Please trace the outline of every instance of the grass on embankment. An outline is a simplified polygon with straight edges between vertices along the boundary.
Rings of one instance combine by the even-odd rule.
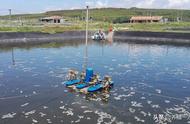
[[[95,30],[102,29],[107,32],[110,26],[114,27],[114,29],[118,31],[122,30],[127,31],[144,31],[161,32],[190,32],[190,31],[174,30],[172,29],[181,28],[190,28],[190,22],[180,22],[162,23],[130,23],[118,24],[114,24],[106,22],[90,22],[89,25],[89,30]],[[38,32],[53,33],[57,33],[67,31],[76,31],[85,30],[85,22],[78,22],[77,24],[69,25],[70,26],[60,25],[53,25],[36,27],[32,26],[8,27],[0,27],[0,32]]]
[[[190,22],[172,22],[168,23],[131,23],[119,24],[115,24],[114,27],[116,27],[116,30],[122,30],[137,31],[146,31],[161,32],[188,32],[188,31],[178,30],[172,30],[174,29],[181,28],[183,29],[190,28]],[[190,29],[189,31],[190,32]]]

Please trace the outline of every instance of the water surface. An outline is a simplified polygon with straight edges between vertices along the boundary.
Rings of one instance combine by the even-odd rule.
[[[82,70],[84,65],[85,43],[78,41],[75,42],[69,42],[61,44],[47,44],[39,46],[33,46],[9,48],[0,48],[0,123],[5,124],[26,124],[37,123],[44,124],[51,123],[55,124],[62,123],[66,124],[71,123],[91,123],[95,124],[108,123],[128,124],[143,123],[163,123],[182,124],[190,123],[190,47],[184,47],[166,46],[139,44],[130,44],[123,42],[106,43],[100,42],[90,42],[88,49],[88,67],[92,67],[94,71],[102,76],[107,74],[111,76],[115,84],[109,94],[96,93],[96,97],[91,97],[71,91],[64,86],[65,79],[68,69]]]

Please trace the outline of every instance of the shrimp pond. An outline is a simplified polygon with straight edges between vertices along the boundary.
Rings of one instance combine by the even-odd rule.
[[[45,124],[49,123],[56,124],[67,124],[71,123],[92,124],[139,124],[143,123],[148,124],[183,124],[190,123],[190,47],[180,46],[161,45],[135,44],[119,41],[111,43],[91,41],[88,46],[88,58],[87,60],[88,66],[93,68],[95,73],[99,73],[102,77],[109,74],[114,82],[114,86],[107,94],[99,92],[93,97],[72,91],[65,87],[66,76],[69,69],[75,69],[79,71],[83,70],[85,50],[85,45],[84,41],[68,41],[68,42],[16,47],[7,47],[0,48],[0,124]]]

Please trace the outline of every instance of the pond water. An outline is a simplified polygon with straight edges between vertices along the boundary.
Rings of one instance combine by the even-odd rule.
[[[88,48],[88,67],[92,67],[95,73],[99,73],[102,77],[107,74],[111,76],[115,84],[108,94],[102,93],[96,93],[96,97],[86,96],[86,95],[71,91],[64,86],[66,76],[69,69],[75,69],[79,71],[83,69],[85,49],[85,44],[80,41],[68,42],[60,44],[46,44],[38,46],[29,46],[13,48],[0,48],[0,124],[29,124],[34,123],[45,124],[50,123],[57,124],[61,123],[68,124],[70,123],[95,124],[111,123],[116,124],[135,124],[144,123],[149,124],[154,123],[163,124],[168,123],[177,124],[190,123],[190,47],[161,46],[157,45],[137,44],[130,44],[123,42],[115,42],[111,44],[103,42],[90,42]]]

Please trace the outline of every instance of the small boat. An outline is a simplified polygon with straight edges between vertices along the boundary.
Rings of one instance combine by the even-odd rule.
[[[96,32],[95,32],[93,36],[91,36],[92,40],[97,40],[98,41],[107,39],[106,38],[106,36],[104,32],[100,31]]]

